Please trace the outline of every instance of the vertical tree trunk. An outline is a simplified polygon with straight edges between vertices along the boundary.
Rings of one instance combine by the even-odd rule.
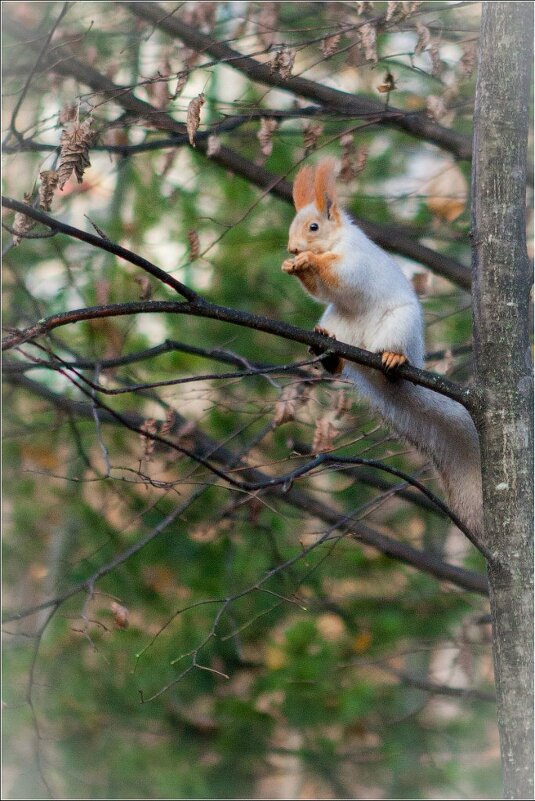
[[[484,2],[474,123],[473,188],[472,219],[474,337],[479,406],[475,416],[480,435],[483,471],[486,543],[496,559],[489,567],[498,717],[506,798],[533,798],[533,442],[532,409],[533,388],[529,342],[528,310],[531,275],[525,243],[525,187],[533,33],[533,4],[529,2]]]

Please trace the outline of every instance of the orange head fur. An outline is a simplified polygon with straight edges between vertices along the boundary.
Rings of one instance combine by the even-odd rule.
[[[331,250],[340,237],[342,229],[342,219],[338,204],[336,192],[336,163],[334,159],[324,159],[316,168],[308,166],[301,168],[296,177],[293,188],[293,198],[297,213],[290,228],[288,250],[294,254],[307,250],[317,253],[324,253]]]
[[[334,159],[326,159],[317,166],[314,185],[316,206],[321,213],[328,216],[331,209],[336,203],[336,163]]]
[[[293,186],[293,199],[296,210],[299,211],[305,206],[314,201],[314,186],[315,168],[307,165],[300,169],[295,179]]]

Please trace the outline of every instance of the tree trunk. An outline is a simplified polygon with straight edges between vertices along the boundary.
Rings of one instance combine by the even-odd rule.
[[[533,33],[533,4],[520,2],[484,2],[483,9],[474,126],[472,226],[474,339],[479,407],[475,414],[481,442],[486,545],[495,557],[489,568],[498,720],[506,798],[533,798],[533,441],[532,408],[533,390],[529,338],[528,311],[531,273],[526,251],[525,224],[526,155],[528,135]]]

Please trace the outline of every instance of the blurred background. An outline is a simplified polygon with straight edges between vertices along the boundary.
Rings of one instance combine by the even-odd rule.
[[[253,466],[267,476],[286,474],[320,451],[376,459],[413,475],[441,495],[430,466],[383,427],[347,384],[299,362],[312,360],[305,347],[260,331],[191,315],[141,314],[77,322],[13,349],[4,357],[4,795],[8,798],[494,798],[501,791],[484,562],[458,529],[404,482],[372,468],[322,469],[274,492],[239,490],[194,458],[200,456],[239,479]],[[340,162],[340,195],[345,206],[381,246],[387,246],[423,300],[429,368],[463,384],[471,379],[469,156],[481,4],[468,2],[202,2],[134,4],[106,2],[4,3],[3,193],[47,210],[56,218],[137,252],[214,303],[312,329],[322,311],[281,268],[293,213],[287,187],[299,166],[330,154]],[[174,291],[125,260],[7,212],[4,218],[4,327],[20,329],[67,310],[114,303],[177,299]],[[209,52],[206,36],[269,66],[273,81],[255,81],[224,55]],[[459,583],[427,569],[425,559],[461,567]],[[171,19],[204,37],[195,47],[164,26]],[[321,102],[316,86],[338,89],[348,108]],[[388,555],[387,540],[406,544],[414,562]],[[301,76],[313,83],[307,92],[291,82]],[[153,21],[142,12],[147,4],[158,12]],[[47,170],[65,177],[62,190]]]

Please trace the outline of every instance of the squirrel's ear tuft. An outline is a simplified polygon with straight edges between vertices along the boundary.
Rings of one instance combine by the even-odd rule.
[[[293,199],[296,210],[298,211],[314,201],[314,177],[315,171],[313,167],[309,166],[304,166],[298,172],[293,185]]]
[[[329,218],[331,210],[335,208],[337,203],[336,188],[336,177],[337,171],[335,159],[326,159],[319,164],[316,170],[315,177],[315,197],[316,205],[320,212]]]

